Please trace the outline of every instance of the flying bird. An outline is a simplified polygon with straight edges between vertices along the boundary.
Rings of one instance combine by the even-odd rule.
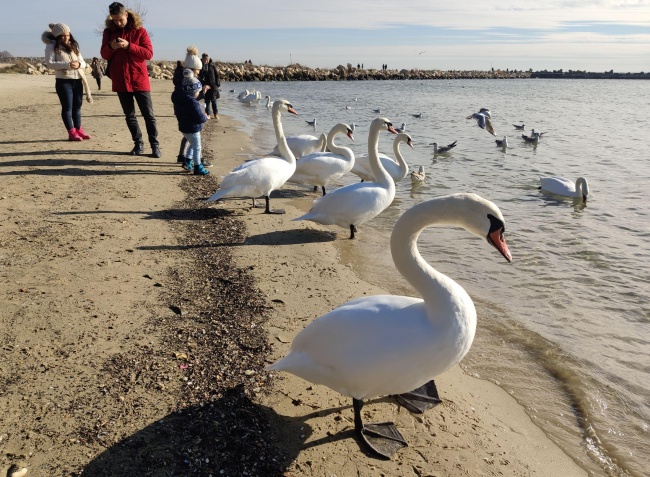
[[[490,120],[491,116],[489,109],[485,108],[481,108],[480,111],[469,116],[465,119],[474,119],[477,121],[477,125],[483,129],[487,130],[491,134],[496,137],[496,133],[494,129]]]

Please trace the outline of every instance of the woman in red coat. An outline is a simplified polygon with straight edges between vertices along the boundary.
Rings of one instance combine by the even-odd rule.
[[[106,26],[104,30],[101,49],[101,56],[109,62],[109,69],[108,74],[112,82],[112,91],[117,92],[135,147],[129,152],[133,155],[139,155],[144,153],[144,144],[141,131],[135,113],[135,103],[136,101],[145,122],[153,157],[158,158],[162,156],[157,137],[157,129],[150,92],[150,85],[148,71],[146,62],[153,57],[153,49],[148,33],[142,25],[141,18],[134,12],[125,8],[121,3],[113,2],[109,7],[109,16],[106,20]]]

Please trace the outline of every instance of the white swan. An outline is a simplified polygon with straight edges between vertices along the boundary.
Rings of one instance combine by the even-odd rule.
[[[265,106],[269,109],[272,107],[272,103],[271,98],[269,95],[266,95],[265,97],[267,101]]]
[[[297,162],[295,171],[289,182],[306,185],[321,186],[323,195],[326,195],[326,185],[331,181],[335,181],[350,171],[355,161],[355,156],[352,150],[346,147],[339,146],[333,142],[335,138],[338,134],[346,134],[350,139],[354,140],[351,127],[344,123],[337,123],[329,132],[327,136],[327,149],[331,152],[314,152],[301,157]]]
[[[563,177],[540,177],[541,190],[555,194],[568,197],[582,198],[585,203],[589,194],[589,189],[587,181],[584,177],[579,177],[575,182]]]
[[[491,116],[489,109],[485,108],[481,108],[480,111],[469,116],[465,119],[474,119],[477,121],[477,125],[483,129],[487,130],[491,134],[496,137],[496,133],[494,129],[490,120]]]
[[[287,112],[297,114],[290,103],[285,100],[276,100],[273,105],[272,116],[276,137],[282,157],[269,156],[243,163],[223,178],[218,191],[206,201],[214,201],[226,197],[251,197],[255,206],[255,198],[263,196],[266,202],[265,213],[284,213],[284,210],[270,210],[269,205],[271,192],[281,187],[294,174],[296,165],[295,157],[288,147],[284,134],[281,121],[281,112]]]
[[[405,133],[401,133],[394,137],[393,146],[394,159],[387,155],[380,153],[379,157],[382,165],[396,183],[405,178],[409,171],[408,166],[400,151],[400,144],[405,143],[413,149],[411,136]],[[356,156],[354,165],[350,172],[360,177],[362,181],[374,181],[374,175],[371,166],[368,153]]]
[[[323,133],[317,138],[312,135],[307,135],[287,136],[286,140],[289,148],[293,153],[296,159],[298,159],[306,155],[317,151],[324,152],[327,147],[327,134]],[[280,152],[277,144],[270,154],[280,156]]]
[[[429,265],[419,253],[416,242],[423,229],[430,225],[452,225],[461,227],[494,246],[510,262],[512,258],[503,235],[505,227],[503,216],[495,204],[474,194],[454,194],[425,201],[407,210],[394,225],[390,242],[392,255],[396,268],[423,299],[405,296],[381,295],[360,298],[349,302],[314,320],[295,337],[287,355],[265,369],[289,372],[315,384],[322,384],[346,396],[353,397],[356,433],[377,452],[388,458],[392,451],[377,443],[375,436],[367,438],[369,433],[389,434],[397,443],[401,437],[393,424],[363,425],[360,412],[364,400],[387,395],[403,394],[423,385],[460,362],[471,347],[477,324],[476,310],[470,297],[461,286]]]
[[[411,174],[411,178],[412,182],[422,182],[426,179],[426,174],[422,165],[420,165],[418,171],[412,171]]]
[[[238,97],[239,101],[243,103],[250,104],[255,101],[261,99],[261,93],[255,90],[251,91],[245,90],[245,94],[246,93],[243,97]]]
[[[375,178],[375,182],[362,182],[342,187],[317,199],[309,212],[292,220],[308,220],[327,225],[337,225],[350,230],[350,239],[355,239],[356,226],[361,224],[375,217],[391,204],[395,195],[395,184],[393,180],[380,163],[377,150],[380,131],[385,130],[395,133],[393,126],[387,118],[377,118],[371,124],[368,143],[368,149],[371,165]]]

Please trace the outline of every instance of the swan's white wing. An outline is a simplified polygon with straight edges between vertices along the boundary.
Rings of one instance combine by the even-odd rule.
[[[542,190],[552,193],[560,195],[569,196],[575,196],[576,194],[575,183],[568,179],[563,177],[541,177],[540,180]]]

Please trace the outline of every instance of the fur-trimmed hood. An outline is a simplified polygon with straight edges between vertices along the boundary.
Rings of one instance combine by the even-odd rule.
[[[127,9],[128,19],[127,23],[125,28],[137,30],[143,26],[141,17],[135,12],[131,10]],[[105,26],[108,30],[113,31],[120,29],[115,24],[109,14],[105,22]]]
[[[53,34],[51,30],[47,30],[42,33],[41,39],[45,45],[46,44],[55,43],[56,39]]]

